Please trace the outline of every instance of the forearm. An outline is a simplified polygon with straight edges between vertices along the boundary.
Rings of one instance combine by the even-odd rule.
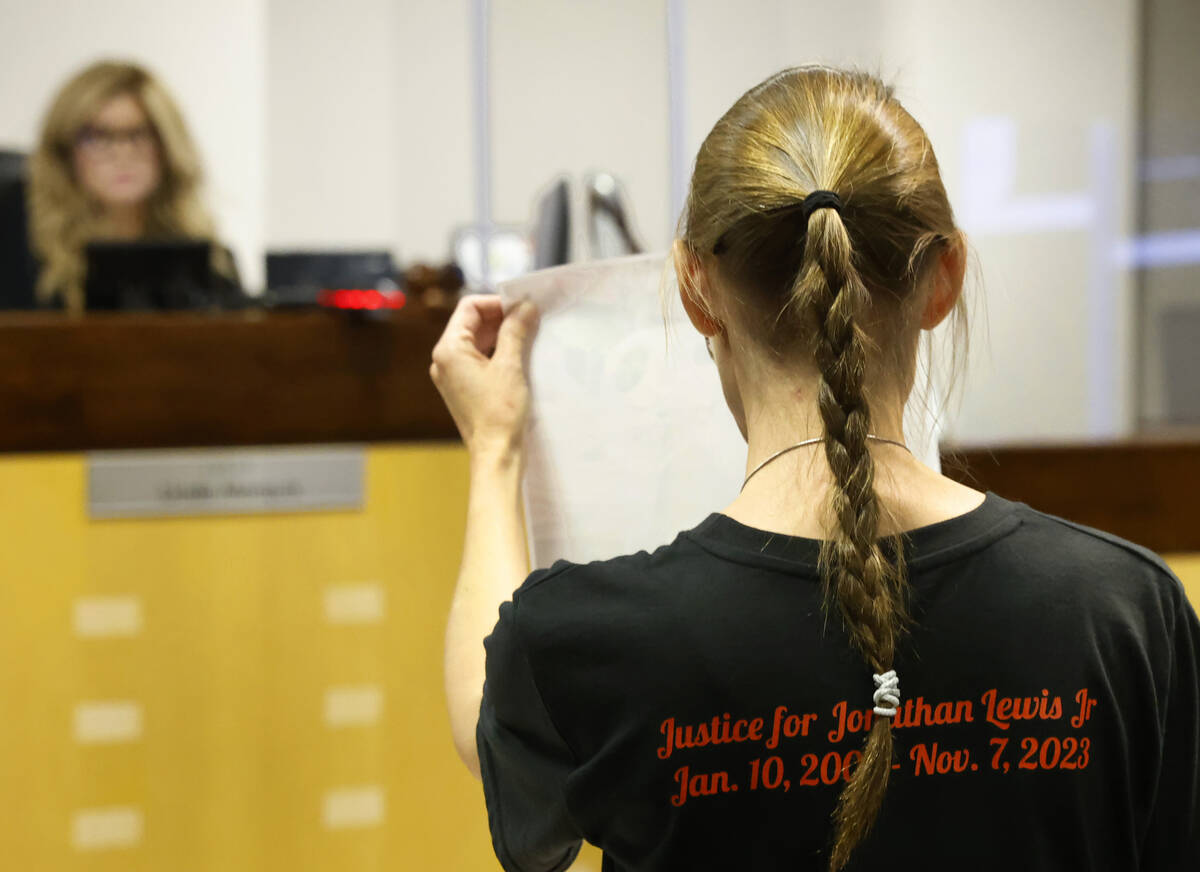
[[[472,773],[479,774],[475,734],[485,674],[485,656],[483,641],[496,624],[499,606],[509,599],[528,573],[520,484],[523,462],[522,454],[518,452],[477,452],[472,455],[466,531],[461,565],[447,626],[445,650],[445,685],[452,732],[458,752]]]

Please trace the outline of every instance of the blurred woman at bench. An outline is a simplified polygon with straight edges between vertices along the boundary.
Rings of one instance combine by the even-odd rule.
[[[128,62],[100,61],[79,72],[60,89],[45,117],[37,149],[31,159],[28,197],[30,243],[39,265],[35,294],[40,305],[83,311],[87,243],[102,240],[144,241],[198,238],[212,242],[212,270],[225,281],[236,287],[236,270],[230,253],[216,241],[214,222],[200,195],[203,176],[199,156],[180,111],[162,84],[146,69]]]

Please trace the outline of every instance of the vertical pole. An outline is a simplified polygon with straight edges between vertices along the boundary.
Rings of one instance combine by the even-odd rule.
[[[1091,248],[1087,292],[1087,327],[1088,331],[1087,406],[1089,435],[1095,438],[1113,437],[1127,431],[1129,422],[1127,395],[1126,364],[1129,347],[1121,339],[1118,325],[1125,320],[1125,309],[1120,292],[1117,256],[1119,230],[1116,196],[1117,186],[1118,149],[1115,128],[1107,122],[1096,122],[1090,132],[1090,168],[1094,213],[1090,244]]]
[[[475,202],[476,222],[481,248],[481,274],[483,289],[491,290],[490,241],[492,234],[492,171],[491,148],[489,51],[490,35],[490,0],[471,0],[474,133],[475,148],[474,152],[476,195]]]
[[[669,238],[674,238],[678,219],[684,207],[688,182],[688,165],[686,149],[686,93],[684,55],[685,0],[666,0],[666,16],[669,144],[670,216],[673,225],[669,228]]]
[[[1138,5],[1137,107],[1136,114],[1137,141],[1135,166],[1134,225],[1134,239],[1148,235],[1149,183],[1146,172],[1151,142],[1149,118],[1150,83],[1150,32],[1153,2],[1142,0]],[[1133,379],[1131,391],[1132,415],[1126,413],[1126,421],[1132,419],[1134,433],[1144,430],[1150,422],[1148,398],[1148,359],[1151,352],[1147,337],[1148,305],[1148,268],[1135,263],[1130,266],[1132,273],[1131,285],[1133,297],[1133,327],[1129,353],[1133,355]],[[1161,406],[1158,414],[1160,419],[1166,417]]]

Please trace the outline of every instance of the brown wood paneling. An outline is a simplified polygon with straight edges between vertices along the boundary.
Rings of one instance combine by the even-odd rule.
[[[458,438],[453,424],[428,376],[430,353],[444,325],[446,313],[411,308],[377,321],[342,312],[186,314],[106,314],[74,319],[55,313],[0,316],[0,451],[30,451]]]
[[[0,451],[73,451],[95,449],[457,439],[454,426],[427,374],[431,350],[445,324],[446,313],[411,307],[377,321],[337,312],[193,314],[98,314],[79,319],[48,313],[0,315]],[[943,467],[951,477],[1065,518],[1112,532],[1158,551],[1200,551],[1200,437],[1104,443],[947,448]]]
[[[1033,508],[1118,535],[1159,552],[1200,551],[1200,439],[1179,438],[1164,440],[1151,439],[1105,443],[971,447],[943,446],[943,470],[949,476],[977,488],[1029,504]]]

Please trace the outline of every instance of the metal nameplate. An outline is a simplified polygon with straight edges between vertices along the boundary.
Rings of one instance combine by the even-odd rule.
[[[310,446],[278,448],[106,451],[87,453],[89,514],[92,519],[192,515],[264,513],[329,510],[360,510],[364,503],[365,454],[363,446]]]

